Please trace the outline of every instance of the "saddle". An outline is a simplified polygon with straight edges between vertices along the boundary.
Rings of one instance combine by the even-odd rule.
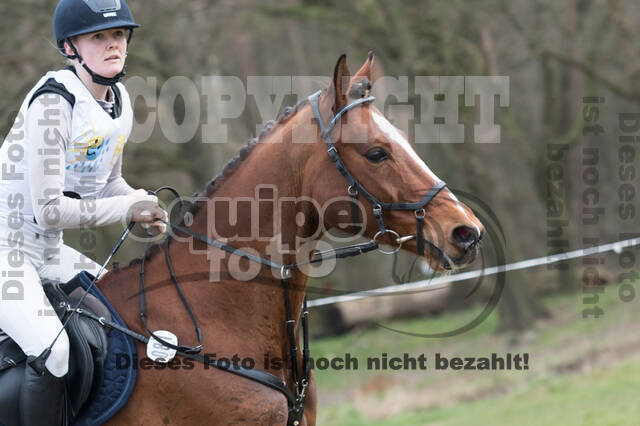
[[[66,377],[66,405],[65,410],[68,414],[67,424],[72,424],[81,414],[87,403],[95,398],[100,388],[104,374],[106,361],[108,354],[108,333],[102,325],[96,321],[72,311],[83,295],[82,276],[80,274],[67,283],[43,282],[43,289],[56,313],[63,323],[69,317],[66,329],[70,343],[69,373]],[[14,341],[5,336],[0,338],[0,425],[8,426],[19,425],[18,400],[24,374],[26,356]],[[112,317],[109,309],[98,298],[88,293],[79,308],[110,321]]]

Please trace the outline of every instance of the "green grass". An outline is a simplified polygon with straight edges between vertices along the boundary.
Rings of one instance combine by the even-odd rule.
[[[366,360],[370,357],[380,358],[383,353],[387,353],[389,358],[407,353],[416,357],[422,353],[433,352],[445,342],[451,340],[443,338],[423,338],[395,332],[374,326],[373,328],[350,333],[346,335],[318,340],[311,343],[312,356],[316,359],[323,357],[329,358],[338,357],[343,357],[347,352],[359,361],[359,371],[316,371],[315,377],[319,387],[325,390],[339,389],[352,386],[356,383],[361,383],[380,373],[363,368],[366,364]],[[472,320],[480,312],[481,308],[475,308],[470,310],[446,315],[387,323],[383,325],[400,330],[406,333],[428,333],[437,330],[451,330]],[[494,313],[476,328],[466,333],[465,338],[470,343],[482,337],[490,336],[496,325],[497,317]]]
[[[582,318],[583,302],[581,293],[551,297],[544,302],[554,314],[551,320],[540,322],[533,333],[520,337],[518,345],[513,346],[513,334],[496,334],[497,314],[493,314],[475,329],[453,338],[435,339],[418,338],[378,328],[363,330],[347,335],[312,342],[312,353],[315,358],[341,356],[348,352],[361,362],[358,371],[314,370],[320,396],[318,425],[493,425],[617,425],[640,424],[640,404],[639,400],[640,380],[640,316],[637,312],[637,301],[622,303],[617,296],[617,286],[610,285],[597,303],[606,312],[601,318]],[[494,352],[500,353],[530,353],[530,369],[525,371],[437,371],[433,369],[433,358],[437,352],[447,356],[487,356]],[[407,321],[396,321],[387,325],[411,332],[427,332],[449,328],[462,323],[478,313],[478,309]],[[368,357],[378,357],[383,353],[393,356],[425,354],[429,359],[427,371],[375,371],[367,369],[364,364]]]
[[[434,424],[441,426],[457,426],[476,425],[509,426],[517,424],[532,425],[579,425],[583,426],[622,425],[631,425],[640,423],[640,402],[638,398],[638,378],[640,378],[640,358],[613,367],[600,369],[587,374],[539,381],[531,384],[527,389],[510,393],[506,395],[453,406],[446,408],[436,408],[428,411],[407,413],[382,420],[369,419],[363,416],[353,404],[345,404],[331,408],[322,414],[319,424],[326,425],[400,425],[404,426]]]

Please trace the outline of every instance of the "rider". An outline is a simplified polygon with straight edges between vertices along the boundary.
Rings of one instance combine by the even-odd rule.
[[[63,331],[49,352],[45,350],[51,345],[62,326],[46,298],[41,285],[41,277],[66,282],[83,269],[97,271],[99,267],[95,262],[63,243],[62,229],[99,226],[132,220],[164,230],[164,224],[155,219],[166,219],[166,212],[160,208],[156,197],[130,187],[121,175],[122,152],[132,127],[133,113],[126,87],[118,82],[125,73],[126,52],[134,28],[138,27],[125,0],[60,0],[54,13],[54,30],[59,50],[69,61],[69,68],[47,72],[26,95],[13,125],[0,149],[0,275],[0,328],[19,345],[28,357],[20,399],[21,425],[54,425],[60,422],[59,404],[64,392],[64,378],[68,371],[69,343],[67,334]]]

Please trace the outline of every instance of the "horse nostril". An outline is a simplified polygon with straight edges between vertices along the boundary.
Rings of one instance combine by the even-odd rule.
[[[459,226],[454,229],[452,233],[452,242],[459,247],[466,250],[478,242],[479,238],[478,232],[474,229],[467,226]]]

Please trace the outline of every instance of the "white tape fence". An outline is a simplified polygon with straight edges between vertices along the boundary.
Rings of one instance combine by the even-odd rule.
[[[495,274],[550,264],[612,251],[619,253],[624,249],[640,245],[640,238],[634,238],[583,249],[525,260],[509,264],[497,266],[445,276],[436,277],[428,279],[404,284],[385,287],[373,290],[362,291],[343,295],[315,299],[308,302],[308,307],[315,307],[347,302],[372,297],[399,294],[411,291],[422,290],[433,290],[444,287],[451,283]]]

